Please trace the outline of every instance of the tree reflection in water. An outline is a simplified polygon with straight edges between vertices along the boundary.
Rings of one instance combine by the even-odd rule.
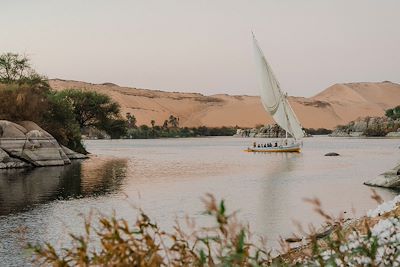
[[[127,159],[107,158],[99,158],[95,157],[82,161],[73,161],[71,165],[55,167],[49,167],[26,169],[16,169],[0,170],[0,215],[6,215],[31,209],[37,205],[58,199],[66,199],[101,195],[118,191],[126,177]]]

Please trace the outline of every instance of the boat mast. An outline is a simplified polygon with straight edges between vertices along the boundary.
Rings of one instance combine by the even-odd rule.
[[[289,119],[286,107],[286,102],[288,102],[287,99],[287,93],[284,93],[280,90],[281,95],[282,103],[284,110],[285,115],[287,120],[289,130],[293,133],[292,127]],[[285,135],[286,135],[285,139],[287,140],[287,132],[285,129]],[[292,134],[295,141],[296,141],[296,137]]]
[[[253,32],[252,31],[254,48],[255,54],[255,58],[261,92],[261,100],[265,109],[272,117],[279,126],[285,130],[285,138],[287,139],[289,133],[295,140],[304,136],[302,132],[301,126],[288,100],[287,94],[283,92],[278,81],[258,44],[258,43]]]

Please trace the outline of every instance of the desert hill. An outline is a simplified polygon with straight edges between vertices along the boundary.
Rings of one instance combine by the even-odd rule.
[[[272,123],[272,119],[264,110],[260,101],[259,97],[243,95],[239,96],[220,94],[208,96],[197,93],[164,92],[164,91],[123,87],[110,83],[94,84],[77,81],[69,81],[58,79],[50,80],[50,86],[56,90],[62,90],[68,88],[80,88],[86,90],[94,90],[108,95],[121,104],[123,114],[129,112],[136,116],[138,124],[149,124],[154,119],[157,124],[162,124],[171,114],[180,118],[180,126],[199,126],[203,125],[212,127],[225,126],[253,127],[258,124]],[[380,116],[384,114],[384,110],[400,104],[400,85],[389,82],[379,83],[359,83],[335,84],[315,96],[310,98],[298,97],[288,97],[291,104],[303,126],[307,128],[333,128],[337,125],[347,123],[361,116]]]

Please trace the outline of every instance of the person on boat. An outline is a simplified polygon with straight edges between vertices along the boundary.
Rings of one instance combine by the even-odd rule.
[[[257,147],[260,148],[260,144],[258,144]]]
[[[284,145],[287,146],[288,144],[288,142],[286,138],[284,141]]]
[[[274,147],[278,147],[278,143],[276,141]]]
[[[267,147],[265,143],[264,146],[265,149]]]
[[[256,144],[257,146],[256,142],[253,142],[253,148],[256,148]]]

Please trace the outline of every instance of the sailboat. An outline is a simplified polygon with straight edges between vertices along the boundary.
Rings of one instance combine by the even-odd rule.
[[[287,93],[284,93],[281,89],[278,81],[258,44],[254,34],[253,35],[253,39],[254,53],[259,82],[260,92],[262,103],[264,108],[272,117],[279,126],[285,130],[285,138],[271,147],[259,146],[254,143],[253,147],[249,147],[246,151],[253,152],[300,152],[302,144],[300,139],[304,137],[304,132],[301,125],[296,116],[287,98]],[[288,133],[294,139],[288,140]]]

